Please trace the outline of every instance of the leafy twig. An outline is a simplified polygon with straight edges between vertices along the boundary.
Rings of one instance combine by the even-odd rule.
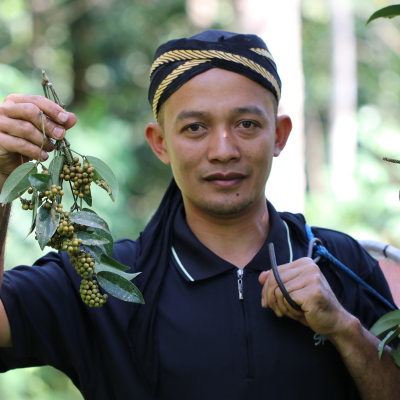
[[[384,157],[383,160],[389,162],[393,163],[397,163],[400,164],[400,160],[388,158],[386,157]]]

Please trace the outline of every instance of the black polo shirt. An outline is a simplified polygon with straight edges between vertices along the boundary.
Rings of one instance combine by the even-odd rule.
[[[176,400],[233,399],[358,399],[358,393],[337,351],[329,341],[324,340],[307,327],[288,318],[277,318],[271,310],[261,308],[261,286],[258,281],[259,273],[270,268],[267,243],[274,242],[278,265],[306,256],[307,239],[301,218],[285,213],[280,215],[268,204],[271,226],[265,245],[241,273],[235,266],[221,259],[198,241],[187,225],[182,207],[174,222],[174,238],[170,265],[163,285],[157,312],[156,337],[159,354],[159,376],[155,398]],[[111,297],[103,309],[89,308],[81,302],[78,291],[80,280],[66,254],[50,253],[35,263],[34,267],[21,266],[5,273],[0,294],[10,321],[14,348],[0,350],[0,371],[37,365],[51,365],[66,373],[80,389],[86,399],[151,399],[135,368],[127,334],[132,305]],[[392,302],[390,291],[377,263],[350,237],[334,231],[315,229],[316,236],[322,237],[329,250],[344,263]],[[374,298],[369,292],[327,264],[321,263],[320,267],[344,307],[359,318],[367,328],[379,317],[390,310]],[[133,269],[136,245],[134,241],[122,240],[115,243],[114,258]]]

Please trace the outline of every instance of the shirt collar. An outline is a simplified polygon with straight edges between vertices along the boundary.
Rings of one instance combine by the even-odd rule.
[[[187,223],[183,204],[175,217],[173,228],[173,237],[172,260],[186,281],[196,281],[209,278],[231,270],[237,270],[236,266],[222,259],[210,250],[200,242],[190,229]],[[253,259],[246,265],[245,270],[251,269],[261,272],[271,269],[268,247],[268,243],[274,243],[275,252],[278,265],[289,263],[293,258],[292,254],[290,232],[286,223],[282,220],[272,204],[267,201],[267,205],[269,214],[270,230],[267,238],[263,246]]]

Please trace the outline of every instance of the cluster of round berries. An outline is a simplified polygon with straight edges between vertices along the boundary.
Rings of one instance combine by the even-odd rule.
[[[80,251],[80,247],[79,247],[82,243],[82,239],[77,239],[76,235],[73,236],[75,237],[70,238],[62,237],[58,234],[54,234],[52,238],[50,240],[47,245],[57,250],[64,251],[68,251],[69,256],[70,255]]]
[[[20,200],[22,204],[22,209],[25,210],[33,210],[32,200],[22,199],[24,198],[20,197]]]
[[[95,270],[95,261],[91,256],[89,253],[85,253],[84,251],[80,251],[78,254],[74,254],[70,259],[71,263],[74,265],[75,269],[79,275],[86,279],[91,277],[93,274]]]
[[[63,191],[61,186],[57,186],[54,184],[52,184],[50,190],[46,190],[44,193],[44,197],[47,197],[47,201],[44,205],[45,208],[51,208],[52,206],[52,202],[56,201],[58,195],[59,196],[64,196],[65,192]],[[58,201],[57,208],[57,212],[62,214],[63,210],[63,206],[60,201],[59,203]]]
[[[83,229],[83,226],[75,224],[69,220],[69,213],[62,213],[61,216],[59,226],[47,245],[57,250],[63,251],[67,251],[71,262],[78,274],[84,278],[81,285],[80,290],[82,300],[90,307],[101,307],[106,303],[108,296],[106,295],[102,295],[99,291],[98,285],[94,279],[93,275],[95,271],[95,261],[90,254],[83,251],[80,247],[82,244],[82,239],[78,239],[75,232]]]
[[[77,232],[86,230],[86,227],[75,223],[69,219],[70,212],[63,212],[62,198],[65,193],[61,186],[53,185],[43,193],[39,193],[39,198],[44,201],[44,207],[48,209],[53,208],[60,214],[60,220],[57,228],[53,235],[46,245],[60,251],[67,251],[71,262],[78,274],[83,278],[80,290],[82,300],[90,307],[102,307],[107,301],[108,296],[100,294],[98,284],[95,279],[95,260],[87,253],[81,249],[82,239],[78,239]],[[73,160],[74,165],[63,164],[63,169],[59,177],[61,182],[64,180],[73,182],[72,190],[75,196],[82,198],[86,195],[90,195],[90,186],[93,179],[95,170],[92,164],[86,163],[82,165],[76,156]],[[20,198],[23,210],[33,210],[32,200],[27,200]],[[49,174],[49,170],[43,170],[41,174]],[[28,188],[28,193],[33,194],[33,188]]]
[[[102,295],[99,291],[97,283],[91,278],[87,279],[83,279],[81,283],[80,290],[81,297],[85,304],[86,304],[90,307],[102,307],[107,301],[108,297],[106,294]]]
[[[73,223],[69,218],[70,213],[65,212],[61,214],[60,222],[56,231],[52,237],[46,245],[55,249],[55,250],[68,251],[68,254],[71,255],[75,253],[80,252],[80,247],[79,247],[82,243],[82,239],[78,239],[75,232],[80,230],[81,226]],[[35,238],[37,239],[37,235]]]
[[[65,212],[67,213],[61,213],[61,216],[59,224],[55,233],[56,235],[56,233],[60,236],[65,236],[69,237],[73,236],[74,233],[76,229],[76,224],[69,219],[69,213]],[[78,228],[77,231],[79,230]]]
[[[93,179],[95,170],[92,164],[88,164],[86,163],[82,166],[77,157],[74,157],[73,160],[75,165],[73,166],[64,165],[63,170],[60,175],[60,179],[73,182],[74,184],[72,188],[74,195],[82,198],[86,195],[90,195],[90,186]]]

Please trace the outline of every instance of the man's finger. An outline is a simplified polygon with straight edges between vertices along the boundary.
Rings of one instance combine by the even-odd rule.
[[[301,276],[310,276],[316,273],[319,273],[320,271],[318,266],[314,264],[312,260],[306,258],[301,260],[303,261],[301,263],[297,263],[297,268],[294,261],[294,263],[282,265],[278,267],[279,274],[283,283],[288,293],[291,288],[287,287],[288,283],[296,279]],[[274,275],[272,273],[268,275],[269,284],[268,286],[264,285],[262,292],[262,297],[266,299],[269,295],[268,291],[275,291],[276,287],[278,286]]]
[[[36,131],[43,137],[42,123],[43,123],[46,135],[58,140],[62,139],[65,134],[65,130],[64,126],[57,124],[46,117],[36,105],[29,103],[17,104],[9,103],[3,105],[1,120],[1,127],[3,131],[7,131],[14,136],[19,136],[28,139],[27,135],[32,134]],[[21,130],[22,134],[17,133]]]
[[[14,137],[18,137],[24,139],[37,145],[37,146],[41,146],[43,141],[43,132],[38,129],[30,122],[24,120],[8,118],[0,114],[0,128],[2,132]],[[44,150],[51,151],[54,147],[49,138],[47,136],[44,146]]]
[[[276,301],[277,302],[273,302],[276,304],[276,310],[274,310],[277,315],[280,316],[287,315],[288,311],[288,309],[285,304],[284,301],[284,297],[282,292],[278,286],[272,294],[275,297]]]
[[[272,271],[270,270],[266,271],[263,271],[259,276],[259,281],[261,285],[264,285],[267,279],[269,274]]]
[[[297,268],[293,268],[284,270],[282,272],[283,266],[279,266],[278,269],[282,282],[284,283],[296,278],[300,273],[301,275],[301,269]],[[268,291],[273,292],[278,286],[274,275],[272,271],[271,272],[267,277],[266,280],[268,280],[268,285],[263,284],[265,285],[264,286],[262,290],[262,297],[266,299],[269,295]]]
[[[304,318],[304,312],[301,310],[296,310],[293,308],[291,306],[284,297],[283,301],[287,310],[287,316],[295,320],[299,321]]]
[[[0,132],[0,144],[1,142],[0,154],[2,150],[9,153],[18,153],[23,156],[28,157],[34,159],[38,159],[40,152],[40,147],[24,139],[16,137],[13,137],[5,133]],[[42,151],[41,156],[41,161],[47,160],[49,156],[46,151]]]
[[[76,118],[74,114],[66,111],[61,107],[52,101],[48,99],[43,96],[33,95],[18,95],[12,94],[6,97],[4,104],[10,103],[19,104],[31,104],[35,105],[38,109],[43,111],[48,117],[56,123],[64,126],[67,130],[71,128],[76,122]]]

